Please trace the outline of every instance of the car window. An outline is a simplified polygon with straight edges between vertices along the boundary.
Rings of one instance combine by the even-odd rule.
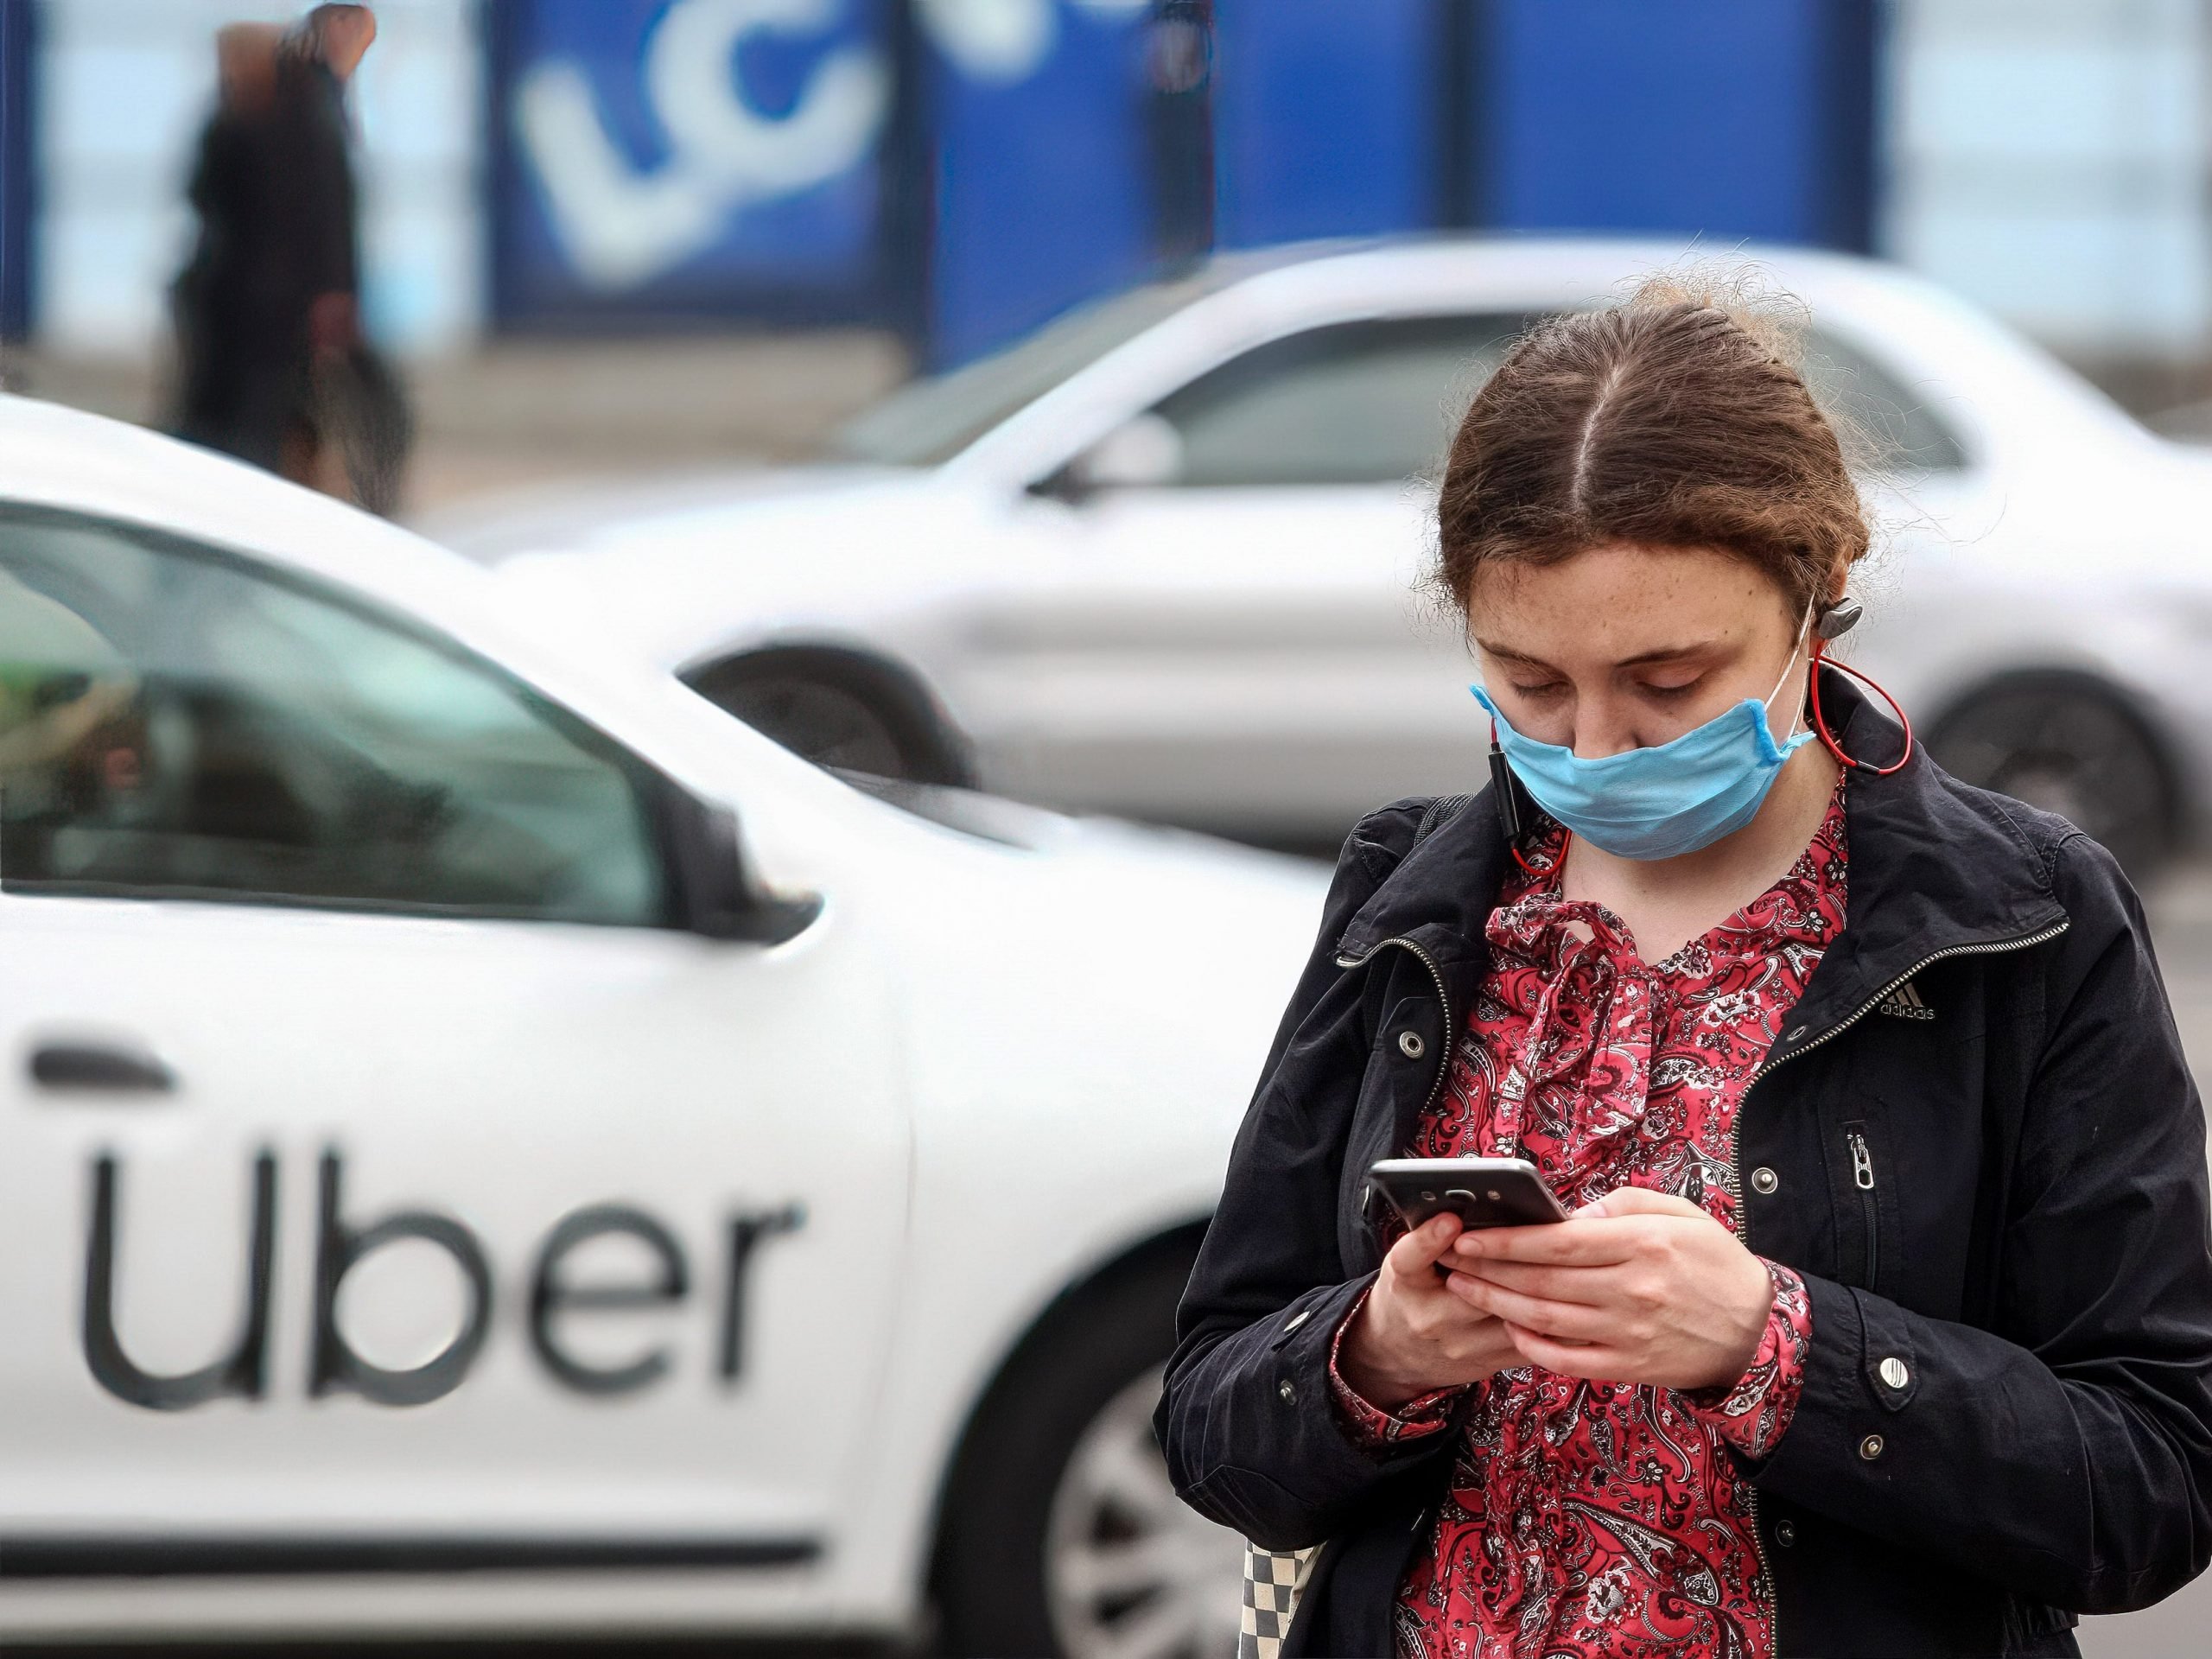
[[[1075,310],[1009,348],[953,372],[914,382],[857,416],[836,433],[830,448],[841,458],[872,464],[903,467],[934,466],[950,460],[982,436],[1100,358],[1166,320],[1206,291],[1209,284],[1197,279],[1139,289]]]
[[[1380,484],[1439,475],[1452,431],[1471,397],[1529,320],[1517,314],[1363,321],[1331,326],[1280,339],[1236,357],[1173,395],[1154,410],[1180,436],[1179,484],[1197,487]]]
[[[1964,450],[1946,424],[1906,385],[1854,345],[1834,335],[1816,331],[1807,340],[1802,374],[1816,401],[1835,419],[1859,463],[1876,471],[1943,472],[1961,469],[1966,463]]]
[[[667,887],[642,772],[616,747],[486,663],[303,582],[149,531],[41,512],[0,512],[0,883],[15,891],[186,898],[652,926],[667,918]]]
[[[1196,487],[1383,483],[1438,474],[1457,418],[1531,317],[1483,315],[1446,318],[1379,320],[1333,326],[1275,340],[1233,359],[1164,401],[1156,409],[1181,440],[1176,482]],[[1922,397],[1868,354],[1837,335],[1816,333],[1807,341],[1803,374],[1816,400],[1840,420],[1864,465],[1876,470],[1949,471],[1966,465],[1962,446]]]

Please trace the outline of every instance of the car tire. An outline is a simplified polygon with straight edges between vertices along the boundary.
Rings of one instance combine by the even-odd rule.
[[[958,745],[922,690],[898,669],[856,652],[806,649],[776,649],[731,659],[686,677],[695,691],[791,752],[827,770],[860,773],[921,785],[972,787],[973,779]]]
[[[1160,1251],[1062,1300],[1011,1360],[976,1414],[948,1485],[933,1578],[940,1654],[1007,1659],[1101,1659],[1109,1652],[1135,1659],[1230,1659],[1236,1643],[1243,1541],[1188,1510],[1174,1495],[1149,1421],[1172,1344],[1173,1312],[1191,1265],[1188,1248]]]
[[[1976,693],[1945,715],[1927,735],[1929,752],[1941,765],[1961,780],[2060,814],[2109,849],[2133,879],[2139,882],[2154,874],[2172,854],[2177,838],[2177,798],[2171,773],[2157,741],[2145,721],[2113,693],[2093,682],[2069,676],[2030,676],[2002,681]]]

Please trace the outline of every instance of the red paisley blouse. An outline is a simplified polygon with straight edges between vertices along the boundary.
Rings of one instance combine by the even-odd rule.
[[[1395,1631],[1401,1659],[1561,1659],[1649,1653],[1681,1659],[1764,1659],[1773,1652],[1770,1595],[1752,1527],[1751,1496],[1726,1447],[1762,1457],[1785,1431],[1798,1395],[1811,1321],[1807,1293],[1794,1272],[1769,1262],[1776,1295],[1766,1332],[1750,1367],[1734,1388],[1694,1393],[1576,1379],[1529,1367],[1381,1412],[1335,1377],[1337,1408],[1355,1437],[1389,1441],[1458,1427],[1461,1442],[1431,1544],[1402,1585]],[[1518,1155],[1534,1161],[1569,1209],[1628,1184],[1675,1193],[1734,1224],[1734,1117],[1744,1090],[1846,914],[1846,848],[1840,782],[1821,827],[1797,863],[1767,893],[1659,964],[1645,965],[1621,920],[1599,905],[1561,899],[1555,870],[1565,838],[1555,830],[1506,887],[1486,929],[1492,963],[1452,1059],[1445,1091],[1418,1127],[1410,1156]]]

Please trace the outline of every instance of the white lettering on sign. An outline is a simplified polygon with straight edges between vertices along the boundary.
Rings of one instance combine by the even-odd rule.
[[[917,13],[926,33],[947,60],[969,79],[1001,84],[1019,82],[1030,77],[1049,59],[1058,42],[1058,15],[1052,0],[918,0]],[[1111,20],[1134,19],[1148,10],[1152,0],[1068,0],[1076,10]]]
[[[671,156],[657,168],[640,172],[607,132],[587,75],[573,63],[548,60],[524,71],[516,91],[518,132],[541,178],[553,228],[576,272],[588,285],[609,290],[634,286],[690,258],[712,243],[733,213],[750,203],[797,194],[850,171],[867,156],[881,130],[890,104],[890,73],[880,52],[860,44],[833,51],[822,60],[789,115],[766,117],[746,101],[734,68],[734,54],[754,34],[823,35],[837,21],[844,0],[679,0],[654,27],[644,54],[645,88],[669,138]]]
[[[588,75],[574,62],[546,59],[521,74],[514,99],[518,136],[541,181],[553,230],[576,274],[590,287],[614,291],[645,283],[704,250],[746,206],[798,194],[849,172],[865,160],[880,136],[891,106],[891,71],[879,50],[856,43],[825,56],[789,115],[767,117],[747,102],[732,64],[736,50],[754,33],[822,35],[836,23],[846,0],[678,0],[655,27],[644,48],[644,88],[670,142],[668,160],[640,170],[607,132]],[[970,80],[1014,85],[1037,73],[1060,43],[1059,0],[916,0],[920,26],[949,65]],[[1135,21],[1147,10],[1152,0],[1064,0],[1077,11],[1109,21]]]

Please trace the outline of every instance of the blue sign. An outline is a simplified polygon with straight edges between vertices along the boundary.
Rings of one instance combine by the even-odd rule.
[[[1218,191],[1216,219],[1218,243],[1227,248],[1429,228],[1435,221],[1439,200],[1434,165],[1441,135],[1436,110],[1438,10],[1434,0],[1214,0],[1215,63],[1212,111]]]
[[[503,320],[536,322],[675,315],[863,316],[879,308],[880,157],[893,107],[893,70],[887,42],[887,0],[512,0],[489,10],[494,93],[495,306]]]
[[[1154,274],[1154,207],[1147,148],[1147,0],[916,0],[930,64],[930,99],[935,142],[930,359],[938,364],[961,361],[1017,338],[1080,301],[1140,283]]]
[[[29,334],[32,308],[31,275],[34,157],[33,67],[35,22],[29,0],[0,0],[0,339],[21,340]]]
[[[559,327],[672,318],[868,321],[904,327],[934,365],[963,361],[1016,339],[1073,305],[1179,269],[1209,250],[1454,224],[1532,229],[1680,231],[1863,247],[1871,225],[1874,10],[1860,0],[1586,0],[1572,7],[1550,0],[491,0],[495,311],[504,322]]]
[[[1870,238],[1876,8],[1857,0],[1603,0],[1562,7],[1554,0],[1497,0],[1484,52],[1487,74],[1471,143],[1488,169],[1489,222],[1516,229],[1692,232],[1706,236],[1721,251],[1736,238],[1863,248]]]

